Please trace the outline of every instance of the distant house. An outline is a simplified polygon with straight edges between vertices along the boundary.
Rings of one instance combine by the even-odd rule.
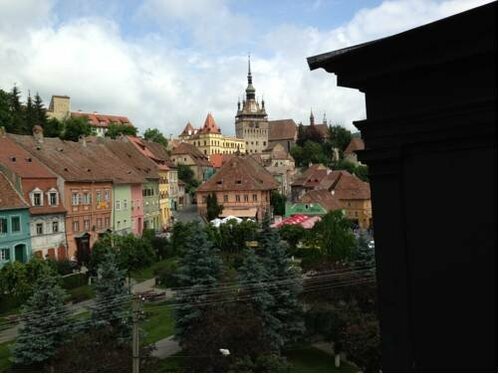
[[[289,153],[294,145],[297,139],[298,131],[297,125],[293,119],[283,119],[281,120],[277,120],[269,121],[268,148],[266,149],[270,150],[274,148],[278,143]]]
[[[190,167],[194,174],[194,178],[200,181],[204,181],[208,179],[213,173],[213,169],[212,165],[209,160],[207,155],[204,154],[196,147],[191,144],[183,142],[171,151],[171,161],[176,165],[182,164]]]
[[[357,157],[356,151],[364,150],[365,149],[365,145],[363,139],[359,138],[352,138],[350,142],[344,151],[344,159],[356,164],[360,164]]]
[[[206,203],[208,194],[215,194],[217,198],[218,203],[223,205],[224,208],[221,217],[235,216],[242,218],[251,218],[260,220],[264,217],[265,213],[271,209],[271,192],[279,187],[273,176],[250,156],[235,156],[225,163],[217,173],[197,189],[197,198],[198,212],[205,217],[206,213]]]
[[[97,136],[103,136],[105,135],[110,124],[114,123],[129,126],[133,126],[130,120],[126,116],[103,114],[96,112],[89,113],[79,110],[75,112],[71,111],[70,100],[70,96],[53,95],[47,111],[47,116],[50,118],[55,118],[61,121],[69,117],[77,118],[84,117],[88,119],[89,124],[95,131]]]
[[[62,198],[57,182],[57,176],[38,160],[30,155],[25,149],[18,145],[3,133],[0,137],[0,169],[22,196],[29,206],[30,218],[29,222],[31,235],[31,247],[34,255],[41,258],[63,259],[67,258],[67,247],[65,225],[65,218],[66,210],[63,205]]]
[[[17,191],[9,180],[5,176],[1,171],[0,174],[0,267],[9,262],[18,261],[23,263],[27,261],[31,256],[30,224],[29,219],[29,205]]]

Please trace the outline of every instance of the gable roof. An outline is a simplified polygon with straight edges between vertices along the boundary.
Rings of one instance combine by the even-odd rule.
[[[186,142],[181,142],[177,147],[172,150],[171,155],[189,155],[193,160],[197,164],[201,166],[211,166],[207,156],[202,153],[199,149],[192,145]]]
[[[78,112],[71,112],[71,117],[79,118],[80,117],[87,117],[91,126],[103,128],[107,128],[110,123],[116,123],[129,126],[133,126],[129,119],[125,116],[115,115],[101,114],[96,112],[92,113]]]
[[[45,165],[35,158],[27,151],[7,136],[0,137],[0,163],[5,167],[17,175],[22,178],[56,178],[56,175],[49,170]]]
[[[184,136],[193,135],[195,133],[195,129],[194,128],[190,122],[188,122],[185,127],[183,131],[182,131],[180,135]]]
[[[196,190],[199,192],[227,191],[252,191],[271,190],[277,188],[278,184],[274,178],[270,173],[251,157],[246,157],[234,155],[231,160],[224,164],[218,172]]]
[[[157,147],[155,142],[145,140],[141,138],[134,136],[127,136],[126,138],[129,142],[135,146],[140,153],[149,158],[153,161],[158,169],[162,171],[170,171],[168,157],[166,150],[162,151]],[[159,147],[163,148],[160,144]]]
[[[211,133],[220,134],[221,132],[220,128],[219,128],[214,119],[211,113],[208,113],[203,126],[200,131],[200,133]]]
[[[297,125],[293,119],[283,119],[279,120],[268,121],[269,127],[269,131],[268,135],[269,141],[286,140],[295,140],[297,136]]]
[[[337,194],[333,194],[329,191],[325,189],[319,190],[313,190],[309,191],[300,198],[300,203],[316,203],[321,205],[326,211],[337,210],[342,208],[338,199]]]
[[[367,200],[371,199],[371,194],[370,187],[369,183],[365,182],[361,180],[357,177],[345,171],[344,172],[334,188],[335,197],[340,200]]]
[[[0,192],[1,190],[0,199],[0,210],[19,209],[28,208],[28,204],[24,200],[21,195],[17,192],[9,180],[5,176],[1,171],[0,173]]]
[[[130,166],[126,164],[108,150],[103,144],[93,143],[91,136],[83,142],[64,141],[57,138],[44,138],[42,143],[38,142],[34,137],[25,135],[19,135],[9,134],[9,137],[46,165],[52,171],[68,181],[111,181],[115,183],[139,183],[143,182],[143,178],[134,171]]]
[[[344,151],[344,154],[350,154],[356,151],[365,149],[365,145],[363,140],[364,139],[355,137],[356,138],[352,138],[350,142]]]

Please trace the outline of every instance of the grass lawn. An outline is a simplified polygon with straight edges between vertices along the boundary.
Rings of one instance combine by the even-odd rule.
[[[141,282],[150,279],[154,278],[154,269],[157,267],[161,267],[166,265],[172,262],[172,259],[168,258],[169,259],[164,259],[158,262],[157,262],[150,266],[139,270],[134,271],[131,273],[131,277],[137,282]]]
[[[289,349],[283,353],[292,367],[292,372],[315,372],[319,373],[324,372],[326,373],[331,372],[356,372],[360,371],[356,367],[343,362],[339,368],[335,368],[334,361],[334,357],[314,347],[304,347],[306,348],[294,349]]]
[[[169,336],[173,335],[174,327],[174,321],[171,306],[166,302],[158,304],[147,304],[143,307],[146,314],[145,320],[141,322],[141,328],[148,334],[144,340],[144,344],[151,344]]]
[[[174,356],[168,357],[164,359],[158,360],[157,366],[153,369],[151,371],[156,373],[186,372],[184,370],[184,362],[186,358],[182,357],[184,352],[178,352]]]
[[[8,345],[12,344],[14,342],[12,341],[0,344],[0,372],[6,372],[10,369],[11,363],[9,359],[10,355],[10,351],[8,347]]]

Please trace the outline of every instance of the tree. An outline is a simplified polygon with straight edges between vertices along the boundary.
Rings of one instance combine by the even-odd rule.
[[[217,228],[211,225],[206,226],[206,230],[210,239],[222,252],[229,253],[237,253],[246,247],[248,241],[253,241],[257,239],[257,233],[259,226],[256,222],[249,220],[245,220],[239,223],[235,220],[230,220],[227,222],[222,224]]]
[[[64,128],[64,124],[60,121],[55,118],[52,118],[47,120],[45,125],[44,128],[44,137],[59,137],[63,134]]]
[[[75,142],[79,140],[80,136],[90,136],[93,132],[91,127],[88,122],[88,118],[84,117],[70,117],[63,120],[63,130],[60,136],[62,140],[70,140]]]
[[[108,126],[107,132],[106,132],[105,136],[114,139],[119,136],[121,135],[125,135],[136,136],[138,130],[134,126],[117,123],[110,123]]]
[[[313,229],[313,242],[319,249],[322,255],[331,260],[336,261],[347,261],[351,259],[356,246],[356,240],[351,228],[351,224],[344,216],[341,210],[337,210],[335,211],[331,211],[324,215],[321,221],[316,223]]]
[[[223,209],[223,205],[219,205],[217,199],[216,193],[212,193],[207,196],[206,204],[207,206],[207,217],[208,221],[210,221],[216,218],[221,214]]]
[[[130,301],[131,297],[125,285],[125,272],[118,268],[116,253],[109,252],[104,255],[103,259],[99,265],[98,272],[99,277],[94,287],[96,293],[95,304],[92,310],[91,325],[97,329],[110,328],[115,335],[120,340],[125,340],[130,338],[131,330],[131,318]]]
[[[192,169],[188,166],[183,164],[178,164],[177,167],[179,180],[180,180],[186,183],[186,190],[189,194],[193,194],[198,186],[200,185],[200,182],[194,178],[194,173]]]
[[[298,296],[302,289],[302,279],[298,268],[294,266],[286,250],[276,229],[270,227],[270,218],[267,214],[262,224],[262,228],[259,238],[259,252],[263,258],[265,268],[270,280],[287,280],[287,283],[269,283],[269,292],[274,296],[274,302],[271,308],[271,314],[282,323],[279,329],[279,340],[276,341],[275,345],[280,348],[297,340],[304,331],[302,308],[299,302]]]
[[[286,195],[281,194],[277,191],[273,191],[271,197],[271,202],[270,202],[273,208],[273,211],[274,215],[278,215],[282,216],[285,215],[286,199],[287,201]]]
[[[10,109],[10,94],[1,89],[0,90],[0,122],[1,126],[4,126],[6,130],[10,132],[12,129],[12,124],[11,126],[12,119]]]
[[[183,222],[178,221],[173,224],[172,230],[172,234],[170,238],[170,242],[172,255],[176,256],[180,256],[185,253],[187,244],[189,239],[193,235],[193,230],[196,226],[194,222],[183,223]]]
[[[290,250],[296,250],[298,244],[303,241],[307,238],[307,230],[299,225],[284,225],[279,228],[279,233],[281,238],[288,243]]]
[[[189,341],[194,331],[191,328],[194,322],[202,316],[202,306],[208,302],[210,292],[215,291],[217,286],[222,264],[217,254],[218,251],[209,240],[206,233],[201,228],[199,223],[194,223],[191,236],[186,241],[184,256],[181,258],[177,275],[178,283],[183,288],[176,292],[175,302],[177,306],[174,311],[175,321],[175,335],[181,346],[189,346]]]
[[[30,92],[28,90],[28,95],[26,105],[24,111],[24,113],[23,134],[31,134],[33,126],[36,124],[36,118],[35,107],[34,107]]]
[[[91,251],[89,259],[87,260],[85,264],[88,269],[89,273],[93,276],[97,276],[97,272],[100,265],[104,259],[106,254],[114,251],[112,244],[112,236],[115,235],[108,233],[110,234],[106,234],[93,244],[92,251]]]
[[[46,109],[45,108],[42,100],[38,92],[37,92],[35,96],[34,102],[33,107],[34,105],[34,124],[40,125],[45,128],[47,121]]]
[[[144,139],[155,142],[161,144],[165,147],[167,147],[168,143],[167,139],[158,129],[154,129],[148,128],[144,133]]]
[[[122,236],[116,236],[112,237],[114,240],[114,245],[117,251],[119,267],[126,270],[130,281],[131,272],[150,265],[155,261],[155,253],[150,243],[145,239],[136,237],[132,234]]]
[[[24,125],[23,113],[20,98],[20,92],[16,85],[14,85],[10,93],[9,109],[11,116],[11,121],[9,125],[11,125],[7,128],[7,132],[18,134],[27,134]]]
[[[45,274],[36,281],[32,295],[22,309],[21,320],[21,327],[15,343],[12,349],[13,361],[16,367],[23,368],[39,369],[48,364],[55,354],[58,347],[62,345],[66,339],[70,329],[68,317],[68,313],[64,305],[66,294],[53,275]]]
[[[352,139],[352,133],[341,125],[329,126],[330,139],[332,142],[334,147],[338,148],[342,156],[344,150],[349,144]]]

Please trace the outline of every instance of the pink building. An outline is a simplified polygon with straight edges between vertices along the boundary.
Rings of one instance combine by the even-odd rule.
[[[142,185],[138,184],[132,184],[131,187],[131,195],[132,203],[131,201],[132,210],[131,214],[132,226],[132,233],[135,235],[141,235],[143,230],[143,223],[144,213],[143,204]]]

